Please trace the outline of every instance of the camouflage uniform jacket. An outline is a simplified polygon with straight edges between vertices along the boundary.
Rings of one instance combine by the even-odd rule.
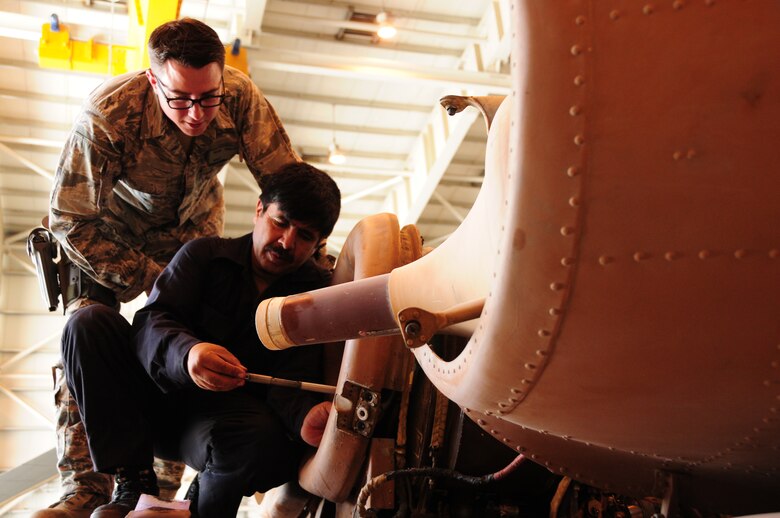
[[[182,244],[194,238],[221,234],[224,223],[224,200],[217,174],[232,157],[239,153],[256,179],[298,159],[274,109],[248,77],[236,69],[225,67],[224,78],[226,97],[217,115],[202,135],[192,138],[190,148],[185,150],[178,127],[166,117],[143,71],[126,74],[110,79],[94,91],[86,101],[65,144],[55,176],[50,208],[50,226],[71,260],[91,277],[115,292],[121,302],[129,301],[153,285],[154,280]]]

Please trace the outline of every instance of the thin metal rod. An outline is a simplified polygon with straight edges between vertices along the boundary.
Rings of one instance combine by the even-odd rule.
[[[278,386],[294,388],[328,394],[336,394],[336,386],[312,383],[271,377],[272,376],[248,373],[245,379],[250,382]]]

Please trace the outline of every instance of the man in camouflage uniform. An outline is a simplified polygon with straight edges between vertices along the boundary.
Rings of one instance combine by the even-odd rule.
[[[256,179],[299,160],[275,111],[248,77],[224,64],[224,48],[215,32],[197,20],[184,19],[164,24],[154,31],[149,42],[151,69],[111,78],[90,94],[65,145],[55,177],[50,208],[50,226],[74,267],[70,277],[77,277],[75,296],[67,302],[72,324],[90,326],[79,319],[79,309],[98,302],[118,310],[119,302],[127,302],[150,290],[156,278],[182,244],[197,237],[221,235],[224,222],[223,190],[216,173],[237,154],[244,159]],[[57,503],[34,514],[33,518],[88,517],[93,509],[109,500],[112,477],[92,472],[83,426],[67,387],[61,382],[57,390],[59,467],[63,481],[63,496]],[[175,480],[180,477],[182,466],[169,466]]]

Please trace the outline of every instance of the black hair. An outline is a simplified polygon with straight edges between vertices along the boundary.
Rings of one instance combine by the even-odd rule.
[[[211,63],[215,62],[219,64],[220,68],[224,68],[225,60],[225,49],[217,34],[212,28],[200,21],[190,18],[183,18],[162,24],[154,30],[150,36],[148,46],[150,61],[155,67],[161,67],[167,60],[174,60],[185,66],[193,68],[201,68]]]
[[[321,239],[329,236],[339,216],[341,205],[341,196],[340,191],[334,180],[326,173],[304,162],[295,162],[282,167],[277,173],[263,175],[260,180],[261,193],[259,199],[263,202],[264,210],[270,203],[277,203],[280,209],[288,219],[301,222],[319,231]]]

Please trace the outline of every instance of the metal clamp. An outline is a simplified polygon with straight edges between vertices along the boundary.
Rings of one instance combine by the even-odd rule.
[[[478,318],[481,314],[485,302],[484,298],[470,301],[453,306],[441,312],[431,312],[421,308],[413,307],[406,308],[399,311],[397,317],[405,344],[411,348],[417,348],[428,342],[437,331],[454,324]]]

